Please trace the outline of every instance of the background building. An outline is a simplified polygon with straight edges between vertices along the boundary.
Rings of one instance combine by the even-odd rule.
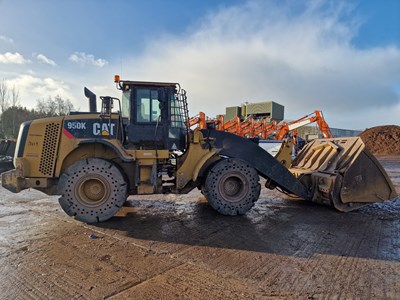
[[[227,120],[231,120],[237,116],[239,116],[243,120],[247,118],[248,116],[252,116],[256,118],[260,118],[267,117],[270,121],[274,120],[278,122],[282,121],[284,118],[284,106],[272,101],[267,102],[249,103],[247,102],[242,104],[241,107],[237,106],[230,107],[226,107],[226,111],[225,118]]]

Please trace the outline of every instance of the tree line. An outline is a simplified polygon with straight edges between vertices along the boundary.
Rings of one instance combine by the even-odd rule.
[[[10,86],[4,79],[0,81],[0,138],[16,138],[19,130],[20,124],[26,121],[47,117],[60,116],[65,115],[74,110],[73,105],[69,99],[63,99],[60,95],[50,96],[46,98],[36,100],[36,106],[33,108],[24,107],[20,105],[20,96],[19,89],[14,85]]]

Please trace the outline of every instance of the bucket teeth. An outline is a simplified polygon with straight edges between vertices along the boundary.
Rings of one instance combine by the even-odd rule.
[[[356,136],[349,138],[318,139],[306,145],[291,165],[290,170],[311,192],[311,201],[326,205],[332,206],[341,211],[350,211],[369,203],[380,202],[393,198],[397,196],[395,189],[389,177],[379,162],[366,148],[362,140]]]

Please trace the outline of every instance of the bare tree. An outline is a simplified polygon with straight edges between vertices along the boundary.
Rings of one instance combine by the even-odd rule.
[[[8,108],[9,104],[9,91],[8,86],[4,78],[0,82],[0,116],[1,118],[3,114],[6,109]],[[2,135],[4,133],[4,129],[3,122],[1,122],[1,131]]]
[[[58,114],[57,109],[58,111],[58,105],[55,99],[54,101],[50,95],[47,100],[46,107],[48,116],[57,116]]]
[[[20,103],[19,102],[20,95],[19,90],[15,85],[13,85],[10,91],[11,93],[11,106],[18,107]]]
[[[64,108],[64,100],[60,97],[62,96],[58,95],[54,97],[54,101],[56,108],[56,113],[57,115],[61,115],[62,112]]]
[[[4,78],[0,82],[0,112],[1,114],[8,108],[9,104],[9,88]]]
[[[64,99],[59,95],[58,95],[54,97],[54,100],[57,105],[57,114],[60,115],[66,115],[70,113],[74,108],[73,105],[69,99]]]
[[[43,98],[41,99],[37,99],[36,102],[37,100],[36,106],[36,110],[40,115],[45,116],[47,112],[46,103],[44,99]]]
[[[58,95],[53,98],[49,96],[47,100],[43,99],[37,99],[36,110],[39,113],[44,117],[51,116],[59,116],[68,114],[70,111],[74,109],[73,105],[69,99],[64,99],[60,96]]]
[[[13,85],[10,91],[11,93],[11,107],[16,108],[19,106],[19,98],[20,94],[18,89],[17,89],[15,85]],[[13,109],[12,114],[12,135],[15,136],[16,132],[15,127],[16,129],[16,113],[17,113],[16,109]]]

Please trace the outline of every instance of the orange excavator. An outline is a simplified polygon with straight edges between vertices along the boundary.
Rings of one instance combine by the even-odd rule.
[[[261,120],[250,117],[243,121],[242,122],[238,116],[233,119],[225,122],[222,115],[215,119],[207,119],[206,115],[201,111],[198,115],[189,119],[187,123],[190,128],[198,124],[198,129],[204,129],[210,127],[214,128],[217,130],[223,131],[235,134],[242,137],[247,137],[251,138],[258,137],[262,139],[267,139],[275,134],[275,140],[283,140],[289,132],[296,132],[296,129],[309,124],[316,122],[324,138],[333,138],[333,135],[320,110],[315,110],[314,112],[288,123],[284,122],[283,124],[277,125],[276,121],[268,122],[267,118],[262,118]]]
[[[314,112],[310,114],[291,122],[282,124],[279,132],[276,139],[281,140],[290,132],[296,130],[296,129],[314,122],[317,122],[317,124],[323,136],[323,138],[332,138],[334,137],[326,121],[324,120],[323,116],[322,111],[316,110]]]
[[[215,119],[209,118],[201,111],[199,114],[195,116],[190,118],[187,123],[188,127],[192,127],[198,125],[195,129],[199,129],[210,128],[235,134],[242,137],[250,137],[248,138],[261,137],[262,139],[266,139],[272,134],[278,130],[278,127],[276,121],[268,122],[267,118],[257,119],[250,117],[243,121],[237,116],[231,120],[225,121],[222,115]]]
[[[197,129],[206,129],[207,127],[206,117],[204,112],[200,112],[199,114],[193,117],[189,118],[189,119],[186,124],[189,128],[194,127],[192,126],[198,125]]]

